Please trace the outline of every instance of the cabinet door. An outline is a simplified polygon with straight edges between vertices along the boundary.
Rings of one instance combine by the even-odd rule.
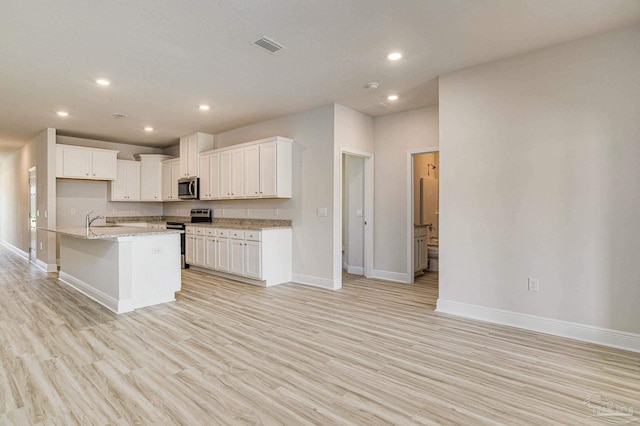
[[[270,142],[268,143],[260,144],[259,147],[260,154],[259,155],[260,162],[259,169],[260,179],[259,177],[260,185],[259,191],[261,197],[275,197],[277,194],[277,148],[275,142]]]
[[[162,173],[162,186],[161,184],[162,192],[162,197],[163,201],[172,201],[172,176],[171,163],[162,163],[161,167]]]
[[[198,141],[197,134],[193,134],[188,136],[188,149],[187,166],[187,170],[188,176],[199,176],[198,163],[198,152],[199,154],[198,145]]]
[[[225,151],[220,154],[220,183],[219,181],[220,189],[220,198],[231,198],[232,180],[232,151]]]
[[[205,244],[205,248],[204,265],[206,268],[215,269],[217,268],[217,242],[216,237],[206,237]]]
[[[229,242],[230,242],[229,238],[222,238],[218,237],[217,242],[217,268],[222,271],[229,272]]]
[[[420,267],[420,261],[421,257],[420,250],[421,246],[420,243],[419,238],[414,238],[414,272],[418,272],[421,270]]]
[[[179,143],[180,149],[180,177],[184,177],[188,176],[188,163],[189,151],[188,136],[184,136],[180,138],[180,145]]]
[[[421,237],[420,240],[420,266],[421,270],[423,270],[427,269],[428,265],[428,242],[427,237]]]
[[[116,180],[111,183],[111,201],[126,201],[127,193],[127,163],[123,161],[117,161],[117,176]]]
[[[245,241],[245,265],[244,272],[245,276],[258,279],[262,279],[261,268],[261,243],[256,241]]]
[[[211,199],[216,199],[220,198],[220,168],[219,164],[220,158],[220,153],[216,153],[209,155],[209,191]]]
[[[200,266],[204,266],[205,262],[205,237],[201,235],[196,235],[194,238],[194,261],[193,259],[194,264]]]
[[[126,193],[127,201],[140,201],[140,163],[136,161],[126,164]]]
[[[245,245],[244,240],[232,239],[231,238],[230,243],[229,268],[229,272],[241,275],[245,274],[244,273],[244,249]]]
[[[193,235],[189,235],[189,233],[186,237],[185,256],[185,260],[187,264],[195,264],[195,236]]]
[[[259,192],[260,190],[260,150],[258,145],[245,148],[244,157],[244,195],[248,198],[255,198],[260,196]]]
[[[93,151],[91,153],[92,178],[97,179],[114,180],[117,176],[117,152]]]
[[[161,201],[162,199],[161,187],[162,179],[162,175],[160,158],[143,156],[141,160],[140,169],[140,197],[141,201]]]
[[[209,165],[210,155],[199,155],[199,167],[200,189],[200,199],[205,200],[212,198],[211,194],[211,190],[210,167]]]
[[[171,180],[170,184],[171,190],[171,199],[174,201],[178,201],[178,181],[180,173],[180,161],[175,161],[171,163]]]
[[[63,176],[71,178],[85,178],[87,179],[91,178],[91,151],[89,150],[65,146],[63,152]]]
[[[245,149],[242,148],[231,151],[232,157],[232,181],[231,196],[234,198],[239,198],[244,197],[244,150]]]

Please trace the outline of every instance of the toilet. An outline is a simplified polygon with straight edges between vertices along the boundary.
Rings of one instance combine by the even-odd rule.
[[[439,246],[438,242],[433,244],[428,244],[427,248],[428,258],[428,265],[427,272],[438,272],[439,250]]]

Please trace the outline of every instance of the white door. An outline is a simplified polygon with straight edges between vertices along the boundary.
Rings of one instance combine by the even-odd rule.
[[[90,178],[91,170],[91,151],[84,149],[66,146],[63,151],[63,175],[67,177]]]
[[[235,198],[244,197],[244,149],[241,148],[231,151],[232,159],[232,164],[231,168],[232,172],[231,185],[231,195]]]
[[[205,246],[205,255],[204,266],[208,268],[215,269],[217,268],[217,242],[216,237],[206,237]]]
[[[229,238],[221,238],[219,237],[217,241],[217,268],[222,271],[229,272]]]
[[[161,167],[162,173],[162,186],[161,184],[162,192],[162,199],[165,201],[172,201],[172,182],[171,163],[163,163]]]
[[[195,262],[195,236],[193,235],[188,235],[190,234],[186,235],[185,260],[187,264],[194,264]]]
[[[207,199],[211,199],[210,176],[210,168],[209,164],[210,156],[208,155],[199,155],[199,167],[200,189],[200,199],[206,200]]]
[[[232,176],[232,158],[231,151],[225,151],[220,154],[220,198],[231,198]]]
[[[220,160],[220,156],[219,152],[214,154],[209,155],[209,190],[211,199],[216,199],[220,198],[220,166],[219,164]]]
[[[29,170],[29,219],[30,235],[29,256],[29,260],[35,263],[37,258],[37,181],[36,168],[34,167]]]
[[[194,264],[200,266],[204,266],[205,262],[205,237],[201,235],[194,236]]]
[[[91,164],[92,172],[91,177],[94,178],[115,179],[117,175],[117,156],[113,152],[91,151]]]

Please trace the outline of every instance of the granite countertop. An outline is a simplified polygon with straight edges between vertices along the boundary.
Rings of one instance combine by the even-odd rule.
[[[64,235],[82,239],[108,239],[124,237],[146,236],[151,235],[164,234],[185,233],[181,230],[172,230],[156,229],[140,227],[112,226],[91,226],[88,230],[84,227],[64,228],[57,228],[53,229],[43,228],[37,228],[45,231],[58,233]]]
[[[121,216],[117,217],[107,217],[105,221],[109,224],[143,222],[154,224],[160,224],[172,221],[175,222],[183,222],[187,225],[206,227],[223,228],[235,229],[256,230],[286,228],[292,228],[292,220],[282,219],[259,219],[237,218],[213,218],[211,223],[190,223],[190,217],[168,216]]]

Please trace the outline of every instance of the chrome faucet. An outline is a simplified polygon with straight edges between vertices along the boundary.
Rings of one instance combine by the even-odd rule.
[[[86,215],[85,222],[86,228],[89,229],[89,228],[93,222],[99,219],[104,219],[104,216],[99,215],[93,218],[90,217],[91,214],[95,212],[90,212]]]

